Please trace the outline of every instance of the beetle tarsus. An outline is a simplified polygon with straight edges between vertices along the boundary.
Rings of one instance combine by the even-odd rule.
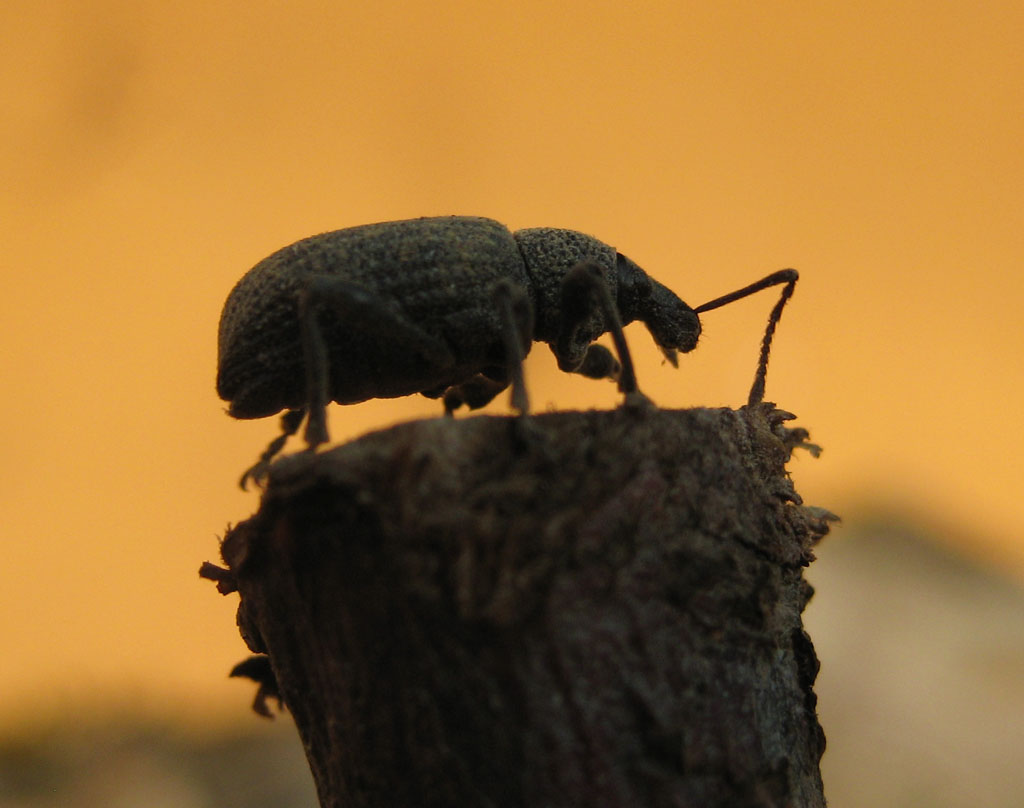
[[[639,390],[635,390],[625,395],[622,406],[623,409],[629,412],[643,413],[655,411],[658,407],[649,397]]]

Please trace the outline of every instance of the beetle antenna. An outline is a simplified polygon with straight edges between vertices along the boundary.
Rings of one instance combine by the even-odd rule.
[[[767,328],[762,342],[757,371],[748,399],[748,406],[754,406],[763,400],[771,343],[785,304],[793,294],[798,276],[796,269],[785,269],[774,273],[748,286],[708,302],[696,308],[694,312],[701,313],[714,309],[735,301],[769,287],[781,284],[786,284],[777,303],[770,313]]]

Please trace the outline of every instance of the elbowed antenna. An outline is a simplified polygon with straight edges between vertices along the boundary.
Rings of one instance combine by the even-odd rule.
[[[695,312],[699,314],[722,306],[767,288],[784,283],[786,284],[777,303],[770,314],[765,334],[762,343],[757,371],[748,399],[748,407],[760,403],[763,399],[771,342],[785,304],[793,294],[799,274],[795,269],[785,269],[776,272],[748,286],[708,302],[696,308]]]

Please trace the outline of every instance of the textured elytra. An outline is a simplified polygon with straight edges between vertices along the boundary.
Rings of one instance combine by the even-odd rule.
[[[220,323],[218,393],[232,403],[231,414],[237,417],[259,417],[306,405],[302,347],[298,313],[298,295],[314,276],[340,276],[368,292],[386,313],[446,343],[456,361],[440,368],[402,337],[389,334],[388,322],[345,322],[324,305],[319,318],[329,352],[332,399],[347,404],[373,397],[396,397],[463,381],[488,365],[502,361],[501,334],[492,296],[493,285],[502,278],[528,288],[523,262],[510,231],[498,222],[483,218],[452,217],[381,223],[351,228],[306,238],[267,257],[246,274],[229,295]]]

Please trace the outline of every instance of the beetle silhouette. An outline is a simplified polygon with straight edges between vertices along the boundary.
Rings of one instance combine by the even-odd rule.
[[[327,441],[326,406],[331,401],[345,404],[417,393],[444,400],[445,412],[482,407],[511,384],[513,408],[524,414],[529,408],[520,364],[534,341],[548,343],[563,371],[616,380],[625,396],[639,395],[622,325],[641,320],[668,361],[677,366],[677,353],[694,349],[701,331],[699,314],[771,286],[786,284],[770,316],[748,404],[762,400],[771,338],[798,277],[796,270],[782,270],[694,309],[615,249],[584,233],[566,229],[534,228],[513,231],[489,218],[452,216],[415,219],[358,226],[305,238],[274,253],[247,272],[229,294],[220,320],[217,390],[235,419],[261,418],[283,411],[282,431],[240,481],[264,476],[270,462],[306,419],[305,440],[309,449]],[[619,358],[593,340],[610,331]]]

